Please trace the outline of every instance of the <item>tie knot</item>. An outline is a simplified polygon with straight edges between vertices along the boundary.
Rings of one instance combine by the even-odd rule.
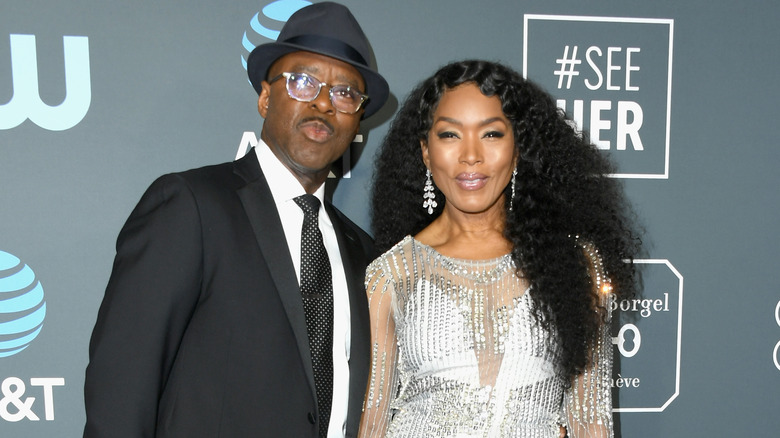
[[[305,194],[294,198],[295,203],[303,210],[305,216],[313,214],[316,217],[319,211],[320,203],[319,199],[315,196],[310,194]]]

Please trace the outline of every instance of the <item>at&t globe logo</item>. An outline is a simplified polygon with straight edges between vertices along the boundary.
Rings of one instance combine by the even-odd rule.
[[[277,0],[268,4],[250,20],[251,32],[244,32],[242,42],[245,52],[242,56],[242,63],[245,70],[247,69],[247,59],[249,54],[257,45],[271,41],[276,41],[284,24],[290,17],[294,13],[300,9],[313,3],[303,0]],[[250,40],[256,40],[260,42],[254,43]]]
[[[25,349],[38,335],[41,331],[46,313],[46,306],[43,289],[33,270],[14,255],[0,251],[0,358],[14,355]]]

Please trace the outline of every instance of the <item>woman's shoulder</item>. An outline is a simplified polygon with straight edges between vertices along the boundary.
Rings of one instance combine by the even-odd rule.
[[[384,264],[403,257],[404,254],[406,254],[413,249],[414,243],[414,238],[408,234],[400,241],[394,245],[384,253],[375,259],[369,266],[372,266],[378,264]]]
[[[367,288],[371,289],[384,284],[383,288],[390,284],[396,284],[408,269],[405,261],[408,260],[407,254],[413,251],[414,240],[411,236],[407,236],[392,247],[369,264],[366,269],[365,280]]]

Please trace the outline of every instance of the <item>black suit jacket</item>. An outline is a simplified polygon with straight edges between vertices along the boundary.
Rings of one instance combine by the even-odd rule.
[[[305,319],[297,280],[276,207],[253,150],[241,160],[161,177],[149,187],[119,234],[113,270],[90,343],[90,362],[86,370],[85,399],[87,419],[84,437],[316,437],[319,420]],[[331,205],[325,204],[336,232],[348,283],[351,320],[351,352],[347,436],[356,436],[369,366],[369,320],[363,283],[365,266],[374,256],[371,238]]]

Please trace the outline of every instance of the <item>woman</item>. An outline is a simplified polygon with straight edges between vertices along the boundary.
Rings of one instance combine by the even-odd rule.
[[[478,436],[505,437],[611,437],[611,345],[608,327],[610,291],[631,294],[637,285],[631,260],[639,248],[618,182],[605,176],[613,171],[606,159],[569,126],[549,96],[506,66],[482,61],[465,61],[447,65],[413,91],[398,114],[378,154],[373,195],[373,227],[380,250],[389,250],[368,267],[366,280],[372,323],[373,363],[361,426],[362,436],[422,437]]]

